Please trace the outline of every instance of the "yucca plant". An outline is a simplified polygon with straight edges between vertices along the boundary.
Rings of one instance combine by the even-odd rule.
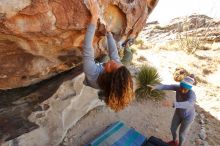
[[[137,83],[137,88],[135,92],[136,96],[136,97],[141,98],[148,98],[158,100],[162,98],[163,92],[161,91],[156,90],[152,90],[149,86],[150,85],[155,85],[161,82],[161,81],[160,77],[156,68],[150,66],[144,65],[143,65],[138,73],[136,77]]]

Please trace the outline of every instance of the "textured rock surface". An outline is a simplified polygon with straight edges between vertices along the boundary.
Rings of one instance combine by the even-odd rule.
[[[158,40],[165,44],[166,43],[173,40],[179,39],[179,35],[183,37],[183,40],[186,36],[191,37],[197,37],[199,41],[203,41],[208,43],[212,43],[214,42],[219,43],[220,41],[220,21],[209,17],[204,15],[198,15],[200,14],[196,15],[192,15],[188,17],[179,17],[174,19],[168,24],[163,26],[157,23],[158,22],[147,23],[147,26],[144,31],[144,37],[148,38],[148,42],[146,43],[158,44]]]
[[[4,146],[13,145],[16,143],[17,146],[54,146],[59,144],[63,139],[66,134],[67,130],[75,124],[81,118],[89,111],[95,107],[105,104],[99,100],[97,96],[97,90],[91,88],[83,85],[84,75],[82,74],[75,78],[67,81],[61,84],[57,90],[51,97],[51,98],[41,103],[41,106],[48,105],[49,109],[45,111],[38,111],[34,112],[29,116],[29,120],[39,125],[39,128],[32,131],[19,137],[4,144]]]
[[[86,7],[83,0],[9,0],[1,0],[0,3],[0,82],[0,89],[6,89],[26,86],[44,79],[63,71],[68,70],[78,65],[82,62],[82,45],[86,27],[90,18],[90,14]],[[96,57],[105,52],[104,51],[104,41],[105,39],[104,34],[105,30],[104,23],[111,23],[113,27],[112,31],[117,41],[128,38],[128,37],[137,35],[143,27],[148,16],[155,6],[158,0],[98,0],[101,7],[101,14],[102,18],[98,26],[98,30],[94,40],[94,44],[96,51]]]
[[[44,117],[45,113],[39,111],[45,111],[50,109],[51,105],[42,102],[45,102],[57,92],[56,96],[63,100],[78,95],[78,92],[81,91],[82,84],[79,79],[77,80],[78,76],[82,70],[82,67],[80,66],[63,73],[55,76],[50,79],[41,82],[37,84],[22,88],[13,89],[5,91],[0,90],[0,95],[1,99],[0,102],[0,146],[2,141],[7,141],[15,138],[25,133],[27,133],[39,127],[38,124],[34,121],[31,122],[28,118],[33,112],[37,112],[36,116],[37,118]],[[71,91],[70,86],[66,86],[62,85],[65,81],[71,80],[75,77],[78,82],[76,87],[74,81]]]

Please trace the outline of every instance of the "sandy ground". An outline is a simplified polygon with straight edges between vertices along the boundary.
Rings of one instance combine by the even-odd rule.
[[[152,136],[156,136],[166,141],[171,140],[171,134],[169,129],[171,120],[173,115],[174,109],[161,106],[161,102],[156,102],[148,100],[140,99],[142,100],[135,101],[127,108],[119,113],[115,113],[105,106],[99,107],[91,111],[85,116],[73,127],[69,130],[66,136],[60,146],[81,146],[87,143],[93,139],[98,135],[110,124],[116,121],[121,120],[125,122],[129,126],[134,128],[140,132],[147,137]],[[208,134],[207,140],[210,146],[220,146],[220,135],[219,137],[220,129],[220,122],[208,113],[203,110],[197,106],[197,115],[195,120],[191,127],[191,128],[187,136],[188,140],[186,142],[185,146],[202,146],[195,142],[199,139],[198,135],[201,128],[200,119],[200,114],[204,114],[206,118],[205,123],[205,127],[207,130],[207,136]],[[166,97],[170,99],[170,100],[174,100],[174,93],[167,92]]]
[[[174,110],[175,109],[162,107],[161,102],[156,102],[144,100],[134,101],[128,108],[118,113],[111,112],[107,107],[101,107],[97,108],[92,111],[81,120],[77,124],[76,126],[69,130],[67,135],[63,142],[60,146],[79,146],[83,145],[87,143],[100,133],[110,124],[116,121],[121,120],[125,122],[129,126],[134,128],[140,132],[144,135],[148,137],[153,135],[159,137],[168,142],[171,138],[171,134],[169,129]],[[199,130],[198,120],[195,120],[190,131],[188,136],[189,138],[186,145],[189,146],[193,146],[196,138],[197,138],[197,134]],[[173,93],[171,98],[169,99],[173,100]]]

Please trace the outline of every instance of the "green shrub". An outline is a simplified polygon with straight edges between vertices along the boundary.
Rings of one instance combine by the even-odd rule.
[[[136,49],[131,47],[131,51],[134,55],[135,53],[136,55],[137,51]]]
[[[147,85],[155,85],[161,82],[161,81],[160,77],[156,68],[145,65],[143,65],[138,73],[136,77],[137,83],[137,88],[135,92],[137,98],[146,98],[150,99],[159,100],[162,98],[163,92],[158,90],[151,90],[151,88]]]

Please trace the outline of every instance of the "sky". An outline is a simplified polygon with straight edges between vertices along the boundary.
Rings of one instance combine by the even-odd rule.
[[[220,18],[220,0],[159,0],[159,1],[156,7],[151,14],[148,19],[148,22],[153,21],[159,21],[159,23],[164,24],[168,23],[171,19],[181,16],[188,16],[194,13],[200,14],[204,14],[211,17],[216,18]]]

